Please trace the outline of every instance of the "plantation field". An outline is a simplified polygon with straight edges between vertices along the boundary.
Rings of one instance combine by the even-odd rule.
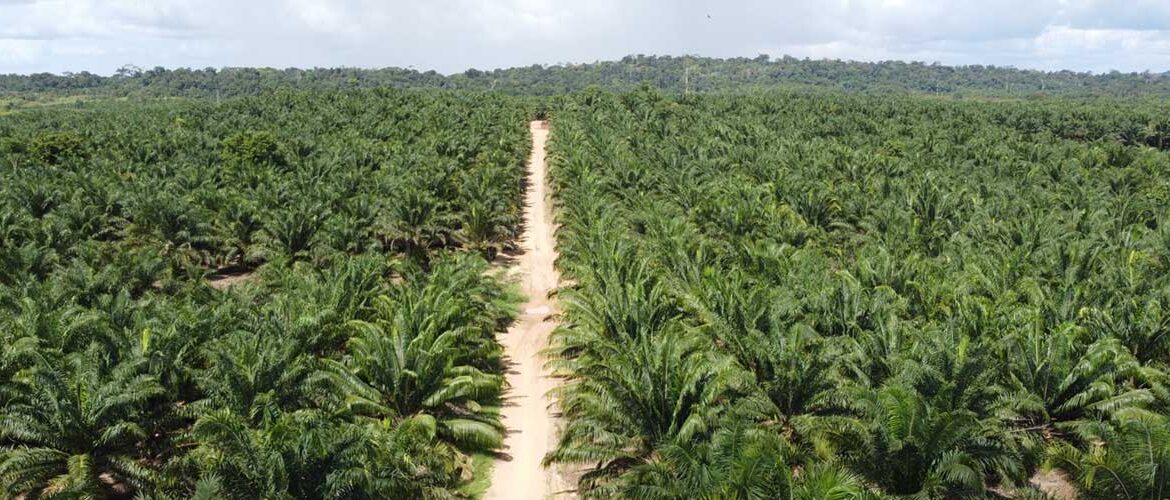
[[[567,323],[554,334],[555,367],[569,378],[559,391],[567,426],[547,461],[584,467],[579,492],[596,498],[975,498],[998,495],[1042,499],[1031,479],[1043,474],[1086,498],[1166,498],[1170,465],[1170,313],[1170,162],[1158,104],[1121,101],[965,102],[893,96],[873,97],[804,92],[672,97],[646,90],[624,94],[590,91],[563,99],[555,113],[549,154],[560,219],[561,272],[573,284],[560,293]]]
[[[525,159],[529,154],[528,108],[514,99],[468,94],[377,90],[360,92],[287,92],[227,101],[96,102],[84,106],[21,110],[0,118],[0,431],[0,498],[443,498],[482,483],[483,458],[472,455],[498,448],[504,435],[496,413],[503,384],[501,350],[494,337],[511,321],[520,298],[487,264],[499,250],[511,247],[519,229]]]
[[[233,93],[237,97],[104,100],[97,94],[24,96],[0,115],[0,498],[573,498],[1068,498],[1167,498],[1170,493],[1170,307],[1170,108],[1153,98],[1018,98],[1013,93],[975,99],[801,90],[747,90],[726,94],[668,94],[645,87],[625,94],[593,89],[546,98],[431,90],[276,90]]]

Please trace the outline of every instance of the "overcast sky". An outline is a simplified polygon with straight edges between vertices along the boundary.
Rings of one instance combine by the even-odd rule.
[[[178,67],[269,66],[273,67],[394,66],[450,71],[614,59],[630,54],[693,54],[722,57],[767,55],[862,60],[913,60],[951,64],[992,64],[1041,69],[1170,71],[1170,0],[408,0],[0,0],[0,73],[87,71],[109,74],[122,65]]]

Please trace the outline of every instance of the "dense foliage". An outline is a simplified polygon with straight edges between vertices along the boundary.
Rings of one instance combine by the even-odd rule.
[[[529,115],[537,101],[502,94],[559,95],[536,108],[552,117],[551,178],[557,199],[565,323],[554,335],[551,364],[566,380],[557,392],[565,420],[561,439],[546,461],[581,466],[580,493],[599,498],[1038,498],[1034,478],[1067,477],[1084,498],[1170,498],[1170,184],[1170,108],[1155,99],[1170,92],[1166,75],[1046,73],[1000,68],[826,61],[632,56],[616,62],[442,75],[404,70],[132,70],[113,76],[0,76],[3,98],[72,105],[27,108],[0,118],[0,497],[24,498],[444,498],[470,495],[478,457],[501,447],[502,354],[493,336],[512,320],[517,299],[487,264],[518,236]],[[905,93],[1012,96],[1008,99],[947,99]],[[779,85],[817,85],[838,90],[758,90]],[[433,87],[494,93],[395,90],[383,87]],[[1094,99],[1016,99],[1030,94],[1089,96]],[[184,98],[119,101],[108,96]]]
[[[292,88],[328,90],[386,87],[419,87],[501,92],[528,95],[557,95],[596,86],[612,89],[632,89],[644,83],[672,92],[745,90],[764,87],[810,85],[850,91],[871,91],[1008,96],[1030,95],[1101,96],[1170,95],[1170,78],[1167,74],[1048,72],[982,65],[958,66],[890,61],[869,63],[849,61],[759,57],[723,59],[688,56],[677,57],[635,55],[618,60],[584,64],[540,65],[483,71],[476,69],[450,75],[399,68],[371,69],[343,68],[296,69],[248,68],[160,69],[144,70],[127,66],[111,77],[85,73],[69,74],[0,75],[0,93],[84,93],[111,96],[153,96],[224,97],[256,94],[277,89]]]
[[[1170,359],[1170,157],[1160,140],[1131,140],[1107,118],[1149,116],[1167,111],[1114,104],[977,102],[799,93],[673,97],[645,90],[617,95],[593,90],[564,100],[554,115],[551,160],[562,226],[558,234],[562,270],[571,283],[560,295],[568,316],[554,338],[555,365],[568,379],[559,392],[567,426],[547,461],[584,466],[580,491],[591,497],[671,498],[1036,497],[1028,478],[1053,468],[1066,472],[1085,498],[1167,498],[1170,493],[1170,397],[1166,385]]]
[[[0,498],[408,498],[457,496],[474,474],[470,454],[496,449],[503,435],[495,411],[502,386],[501,352],[493,337],[511,319],[517,298],[488,268],[488,260],[515,237],[520,211],[523,163],[529,148],[525,105],[500,97],[381,90],[366,92],[283,92],[260,98],[216,102],[103,103],[80,110],[26,111],[0,120]]]

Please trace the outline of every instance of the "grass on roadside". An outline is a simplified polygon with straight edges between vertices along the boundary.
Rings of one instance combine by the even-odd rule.
[[[483,498],[491,483],[491,476],[494,465],[495,458],[490,454],[476,453],[471,456],[471,463],[473,474],[473,479],[461,488],[460,492],[469,497],[477,499]]]

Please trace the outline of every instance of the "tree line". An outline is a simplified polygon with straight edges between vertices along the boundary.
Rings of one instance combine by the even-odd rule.
[[[632,90],[644,84],[672,93],[741,91],[782,86],[817,86],[849,92],[874,92],[985,96],[1170,96],[1170,77],[1165,73],[1093,73],[1065,71],[1041,71],[979,65],[959,66],[893,61],[870,62],[800,59],[789,56],[721,59],[693,56],[657,56],[633,55],[618,60],[578,64],[535,65],[495,70],[472,69],[450,75],[404,68],[363,69],[355,68],[274,69],[266,68],[141,69],[128,65],[109,77],[86,72],[67,74],[0,75],[0,92],[31,100],[38,93],[150,97],[227,97],[251,95],[283,88],[330,90],[387,87],[434,88],[498,92],[520,95],[558,95],[597,86],[613,90]]]

